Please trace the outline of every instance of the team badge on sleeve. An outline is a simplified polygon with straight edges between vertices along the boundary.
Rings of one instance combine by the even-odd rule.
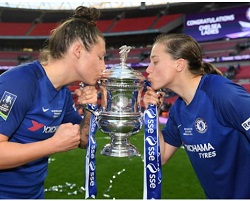
[[[8,116],[17,97],[17,96],[13,94],[6,91],[5,91],[0,101],[0,115],[5,121],[8,117]]]

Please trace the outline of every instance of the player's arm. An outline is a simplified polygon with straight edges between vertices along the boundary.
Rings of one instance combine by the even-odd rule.
[[[10,142],[8,137],[4,134],[0,134],[0,169],[7,169],[17,167],[23,165],[32,161],[43,157],[48,156],[54,153],[68,151],[77,148],[79,144],[80,139],[79,132],[79,124],[66,123],[59,126],[56,132],[52,137],[42,141],[24,144],[14,142]]]
[[[84,117],[80,124],[80,136],[81,138],[79,148],[81,148],[85,149],[87,145],[88,142],[90,122],[92,113],[86,110],[84,110]]]
[[[161,129],[158,126],[158,131],[160,144],[161,160],[163,166],[173,155],[178,148],[178,147],[173,146],[165,142]],[[143,101],[146,109],[147,108],[149,104],[159,105],[158,109],[163,102],[164,96],[162,92],[158,93],[155,92],[151,87],[147,87],[147,91],[144,96]],[[160,125],[159,122],[158,125]]]
[[[6,169],[16,167],[32,161],[41,157],[51,154],[52,150],[49,148],[54,146],[50,146],[49,147],[47,142],[43,141],[36,143],[22,144],[8,141],[8,137],[2,134],[0,134],[0,169]]]
[[[178,147],[173,146],[165,142],[161,131],[159,127],[158,129],[159,137],[160,145],[161,157],[161,161],[162,165],[163,165],[169,161],[169,160],[174,154],[178,148]]]
[[[97,103],[97,91],[95,87],[96,86],[86,86],[81,89],[77,89],[76,88],[75,93],[78,97],[78,100],[79,104],[83,105],[87,104],[91,104],[96,105]],[[86,148],[87,142],[88,144],[88,139],[90,123],[91,118],[92,114],[91,112],[85,109],[84,110],[84,115],[83,119],[80,124],[80,136],[81,138],[79,148]]]

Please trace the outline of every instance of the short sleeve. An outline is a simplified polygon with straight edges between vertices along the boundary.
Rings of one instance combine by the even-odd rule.
[[[220,119],[222,124],[227,125],[229,125],[238,130],[242,133],[246,134],[249,140],[250,140],[250,95],[243,87],[239,85],[229,81],[225,81],[225,82],[219,84],[223,87],[217,87],[218,89],[213,92],[214,96],[213,100],[216,114],[218,115],[218,119]]]
[[[0,77],[0,133],[1,133],[10,137],[18,127],[19,127],[27,112],[32,105],[36,92],[36,86],[37,88],[36,82],[32,74],[24,69],[16,68],[11,69],[4,73]]]
[[[67,89],[66,88],[67,92],[67,100],[65,116],[64,115],[63,123],[68,123],[70,122],[74,124],[79,124],[81,122],[82,118],[79,114],[77,110],[76,109],[75,104],[72,97],[71,92]]]
[[[180,147],[182,144],[181,137],[180,139],[179,131],[172,115],[171,116],[171,111],[170,111],[168,120],[162,131],[163,137],[165,142],[166,142],[171,145],[176,147]]]

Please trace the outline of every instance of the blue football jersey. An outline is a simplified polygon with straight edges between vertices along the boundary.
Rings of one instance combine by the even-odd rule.
[[[182,99],[178,98],[170,110],[170,115],[168,121],[162,131],[165,142],[177,147],[183,145],[188,155],[199,180],[206,194],[207,198],[225,199],[236,198],[250,198],[250,105],[250,94],[242,87],[228,79],[218,75],[204,75],[201,80],[194,97],[190,104],[186,105]]]
[[[63,87],[59,90],[56,90],[48,78],[43,68],[37,60],[31,63],[18,66],[7,71],[0,76],[0,133],[9,137],[9,141],[25,144],[45,140],[53,136],[60,124],[71,122],[78,125],[82,119],[76,110],[74,104],[71,94],[67,87]],[[0,170],[0,198],[20,199],[35,198],[44,198],[44,181],[47,175],[48,161],[48,156],[31,162],[16,168]]]

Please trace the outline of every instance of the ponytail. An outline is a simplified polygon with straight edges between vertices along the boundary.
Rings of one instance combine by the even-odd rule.
[[[202,69],[203,67],[204,74],[215,74],[222,75],[223,77],[223,73],[216,67],[210,63],[206,62],[203,62],[202,65]]]

